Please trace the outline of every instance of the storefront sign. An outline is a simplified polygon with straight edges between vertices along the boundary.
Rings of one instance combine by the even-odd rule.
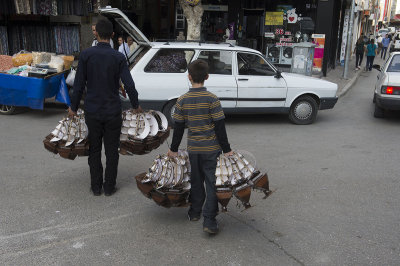
[[[204,12],[205,11],[221,11],[228,12],[228,6],[226,5],[203,5]]]
[[[292,40],[292,38],[280,38],[280,42],[291,42]]]
[[[265,17],[265,25],[283,25],[283,19],[284,13],[282,12],[266,12]]]
[[[287,31],[286,30],[285,35],[291,35],[293,34],[289,31]]]
[[[284,35],[284,30],[282,29],[276,29],[275,32],[276,35]]]
[[[296,8],[292,8],[294,9],[287,10],[286,13],[283,18],[285,21],[286,19],[289,24],[294,24],[301,20],[301,15],[298,15],[296,12]]]
[[[274,38],[275,36],[276,35],[272,32],[265,32],[265,37],[268,38]]]
[[[293,46],[294,44],[295,43],[284,42],[281,42],[274,44],[278,47],[284,47]]]
[[[312,34],[312,38],[325,38],[325,34]]]

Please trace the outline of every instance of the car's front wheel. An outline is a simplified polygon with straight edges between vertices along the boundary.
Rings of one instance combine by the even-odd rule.
[[[375,103],[374,117],[377,118],[383,118],[384,116],[384,109],[380,107]]]
[[[15,107],[15,106],[4,105],[0,105],[0,113],[5,115],[9,115],[14,113],[16,108]]]
[[[170,101],[164,106],[163,111],[163,113],[166,117],[168,121],[169,126],[173,128],[174,121],[173,116],[175,109],[176,99]]]
[[[318,110],[318,106],[316,101],[313,97],[309,96],[302,96],[300,97],[294,101],[290,108],[289,117],[289,118],[294,124],[305,125],[310,124],[314,122],[316,118]]]

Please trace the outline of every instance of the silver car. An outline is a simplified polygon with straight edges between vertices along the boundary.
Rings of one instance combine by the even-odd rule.
[[[391,53],[389,57],[383,66],[378,65],[374,65],[374,68],[380,72],[378,75],[378,79],[376,83],[373,101],[375,105],[374,117],[379,118],[384,117],[385,110],[400,110],[400,52]]]

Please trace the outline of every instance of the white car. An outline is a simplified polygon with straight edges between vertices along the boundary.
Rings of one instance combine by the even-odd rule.
[[[374,68],[380,72],[378,75],[378,79],[375,85],[375,88],[373,102],[375,103],[375,107],[374,116],[378,118],[384,117],[384,110],[400,110],[400,52],[392,52],[383,66],[378,65],[374,65]]]
[[[220,44],[209,44],[198,42],[150,42],[126,16],[120,10],[112,8],[100,9],[101,14],[118,23],[138,43],[138,47],[129,56],[129,62],[132,76],[139,94],[139,101],[142,108],[162,111],[172,123],[172,115],[177,98],[188,91],[190,87],[187,66],[193,60],[202,59],[208,62],[210,69],[209,78],[205,84],[208,90],[218,96],[225,113],[288,113],[291,121],[296,124],[309,124],[315,121],[318,110],[329,109],[333,108],[337,101],[337,84],[322,80],[301,75],[279,72],[259,51],[226,43]]]

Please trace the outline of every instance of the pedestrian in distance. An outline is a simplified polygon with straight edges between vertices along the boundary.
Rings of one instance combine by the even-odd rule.
[[[376,44],[375,44],[373,39],[369,42],[371,43],[367,45],[366,50],[367,56],[366,71],[371,71],[372,69],[372,67],[376,53],[377,48]]]
[[[129,47],[129,50],[130,54],[134,52],[133,51],[138,47],[138,45],[133,39],[131,36],[128,36],[127,39],[127,43]]]
[[[360,70],[360,66],[362,62],[363,58],[363,56],[365,48],[365,44],[362,36],[361,35],[356,43],[356,46],[354,51],[356,55],[356,63],[355,70]]]
[[[119,36],[121,37],[118,37],[118,42],[119,46],[118,51],[124,55],[126,59],[127,61],[128,59],[128,57],[130,53],[130,49],[128,45],[125,41],[123,36]]]
[[[119,82],[121,78],[129,97],[135,113],[142,111],[138,102],[138,94],[135,88],[135,85],[123,55],[117,51],[111,48],[109,41],[113,32],[113,27],[112,23],[106,20],[100,20],[96,25],[96,30],[98,37],[98,44],[81,52],[73,88],[73,93],[69,110],[69,117],[75,116],[80,103],[81,98],[86,84],[87,90],[84,106],[85,114],[85,121],[88,127],[89,134],[88,139],[90,143],[88,163],[89,164],[91,180],[91,190],[95,196],[101,195],[103,188],[105,196],[110,196],[116,192],[116,183],[119,155],[118,151],[120,140],[120,133],[122,124],[121,107],[121,103],[119,95]],[[103,182],[103,168],[101,160],[101,155],[103,140],[104,142],[106,161],[106,167],[104,175],[104,185]]]
[[[217,163],[217,159],[222,150],[225,156],[230,157],[233,153],[230,147],[227,136],[224,122],[225,116],[218,98],[204,87],[204,83],[208,78],[208,74],[209,70],[207,62],[200,60],[196,60],[188,66],[189,73],[188,77],[192,85],[188,92],[181,96],[177,101],[175,111],[173,115],[175,122],[172,143],[170,149],[167,153],[169,157],[176,157],[181,140],[184,133],[185,126],[188,126],[188,142],[187,147],[191,168],[190,208],[188,212],[188,219],[191,221],[198,221],[203,213],[203,230],[210,234],[216,234],[219,230],[216,218],[218,211],[218,202],[216,194],[216,178],[215,174]]]
[[[390,43],[390,39],[387,34],[382,40],[382,44],[381,59],[383,58],[384,60],[386,57],[387,50],[388,48]]]
[[[93,43],[92,41],[92,46],[97,46],[98,42],[98,36],[96,30],[96,24],[92,24],[92,31],[94,38]],[[111,48],[114,48],[114,44],[112,38],[114,34],[115,33],[113,33],[109,41]]]

